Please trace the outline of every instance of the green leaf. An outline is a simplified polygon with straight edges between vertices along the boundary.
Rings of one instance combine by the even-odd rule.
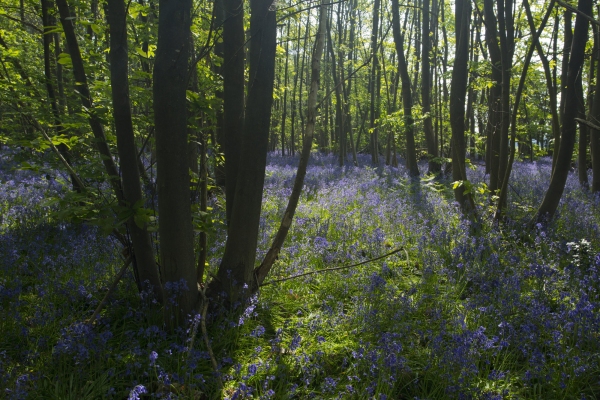
[[[97,34],[98,34],[102,33],[102,29],[99,25],[92,23],[90,26],[93,32]]]
[[[60,53],[58,57],[58,58],[57,62],[62,65],[68,66],[72,66],[72,62],[70,54],[66,53]]]

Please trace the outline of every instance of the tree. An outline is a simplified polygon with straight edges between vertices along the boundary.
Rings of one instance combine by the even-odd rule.
[[[276,42],[276,25],[275,10],[271,8],[272,0],[250,0],[250,23],[249,79],[242,140],[235,144],[240,150],[240,164],[235,183],[231,183],[227,175],[227,185],[235,184],[235,193],[228,226],[228,234],[223,257],[216,276],[209,284],[208,293],[211,298],[222,298],[226,303],[233,304],[250,294],[249,288],[253,285],[254,267],[264,180],[273,94]]]
[[[128,221],[127,226],[130,233],[133,247],[134,264],[141,282],[149,281],[157,297],[162,300],[163,294],[151,240],[145,221],[140,212],[143,208],[143,199],[138,166],[138,151],[135,144],[129,95],[128,64],[128,48],[125,3],[121,0],[108,0],[108,17],[110,28],[110,69],[113,111],[122,179],[124,203],[131,209],[131,216]]]
[[[454,191],[456,200],[460,205],[465,214],[475,212],[475,205],[468,187],[468,182],[466,177],[465,162],[465,105],[468,77],[469,28],[471,13],[471,4],[469,0],[457,0],[455,6],[455,24],[456,46],[454,65],[452,73],[450,100],[450,114],[452,134],[452,176],[455,181]]]
[[[532,222],[537,223],[546,223],[552,219],[557,209],[562,196],[571,165],[571,160],[574,148],[577,127],[575,119],[578,113],[579,105],[577,93],[577,80],[582,80],[582,69],[584,64],[585,48],[588,37],[588,20],[581,13],[589,16],[592,12],[592,0],[578,0],[578,14],[576,18],[571,54],[568,65],[568,70],[565,95],[566,96],[561,132],[561,141],[559,151],[549,187],[539,208]]]
[[[398,61],[398,65],[402,86],[402,96],[404,112],[404,131],[406,142],[407,167],[411,176],[414,177],[419,177],[419,172],[416,155],[416,149],[414,135],[414,120],[412,116],[412,108],[413,104],[412,95],[411,83],[407,65],[404,53],[404,36],[400,30],[399,13],[399,7],[398,0],[392,0],[392,26]]]
[[[153,101],[155,128],[160,247],[161,273],[167,299],[165,303],[165,317],[167,324],[172,327],[184,325],[187,317],[195,311],[198,299],[191,207],[189,166],[187,157],[188,141],[186,92],[188,87],[191,15],[191,0],[171,0],[159,2],[159,16],[158,39],[153,78]]]

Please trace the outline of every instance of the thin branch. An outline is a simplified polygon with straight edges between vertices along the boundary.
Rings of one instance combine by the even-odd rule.
[[[568,10],[581,16],[590,22],[591,23],[600,26],[600,21],[599,21],[584,13],[579,10],[575,7],[560,0],[556,0],[556,3],[560,5]]]
[[[0,14],[0,16],[4,17],[15,22],[17,22],[27,26],[39,33],[43,33],[43,31],[38,27],[37,26],[26,21],[21,21],[21,20],[11,16],[7,14]]]
[[[223,382],[222,382],[218,365],[208,337],[208,334],[206,326],[206,320],[208,309],[208,305],[209,301],[205,294],[206,290],[206,287],[199,291],[201,296],[201,300],[200,304],[202,308],[202,311],[200,315],[200,319],[195,321],[192,330],[192,332],[188,349],[188,355],[192,349],[194,344],[194,340],[197,332],[198,324],[200,324],[201,330],[206,348],[210,358],[213,369],[216,375],[218,388],[221,390],[223,389]]]
[[[600,126],[599,126],[588,121],[584,119],[579,118],[575,118],[575,122],[576,121],[589,127],[593,129],[594,131],[594,133],[596,133],[600,132]]]
[[[133,259],[131,255],[126,259],[125,263],[113,281],[108,291],[90,318],[85,322],[91,326],[107,302],[109,297],[115,290],[119,282],[122,278],[126,272],[127,268],[131,263]]]
[[[408,254],[405,249],[401,247],[381,256],[361,262],[355,264],[337,267],[323,269],[311,271],[304,273],[288,277],[266,282],[260,285],[261,287],[264,286],[281,282],[318,273],[346,269],[362,265],[385,258],[404,250],[407,256],[407,262],[408,260]]]

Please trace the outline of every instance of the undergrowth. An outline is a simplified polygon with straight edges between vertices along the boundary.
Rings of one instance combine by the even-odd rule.
[[[145,290],[139,293],[132,275],[128,273],[93,326],[85,324],[123,263],[117,244],[93,226],[61,222],[42,199],[59,195],[69,189],[50,177],[13,169],[7,152],[1,160],[0,209],[0,397],[15,399],[180,398],[184,399],[241,398],[284,399],[326,398],[366,399],[592,399],[600,397],[600,287],[599,198],[579,189],[575,175],[570,177],[555,223],[526,230],[526,222],[541,200],[549,178],[549,161],[515,164],[506,223],[495,225],[481,170],[469,171],[478,198],[480,221],[476,226],[462,219],[447,181],[427,178],[416,184],[410,182],[403,168],[337,167],[333,157],[315,155],[308,171],[303,195],[289,236],[268,281],[321,269],[356,264],[402,248],[391,256],[356,267],[305,276],[264,286],[241,315],[225,312],[213,318],[207,332],[219,366],[215,372],[202,339],[197,338],[189,351],[190,329],[168,334],[161,326],[161,311]],[[291,190],[296,160],[270,155],[259,238],[259,257],[267,251]],[[210,236],[209,269],[217,270],[226,235],[220,224]],[[214,219],[223,219],[218,206],[224,199],[214,198]],[[217,380],[224,382],[220,392]]]

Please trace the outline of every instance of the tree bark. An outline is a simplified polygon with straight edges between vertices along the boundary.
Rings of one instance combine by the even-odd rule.
[[[412,115],[412,103],[411,82],[404,53],[404,39],[400,29],[399,16],[399,4],[398,0],[392,0],[392,26],[395,45],[398,58],[398,66],[402,84],[402,94],[404,114],[404,132],[406,139],[406,152],[407,166],[410,176],[415,177],[419,177],[419,171],[417,162],[415,141],[414,134],[414,121]]]
[[[100,119],[94,110],[94,105],[90,93],[82,57],[75,33],[74,27],[67,0],[56,0],[65,37],[68,45],[73,67],[73,73],[75,80],[75,89],[79,94],[82,105],[88,114],[88,120],[96,141],[96,145],[101,157],[111,185],[119,202],[123,203],[123,195],[117,167],[112,157]]]
[[[244,15],[243,0],[223,0],[225,9],[225,17],[223,29],[224,57],[223,71],[224,87],[224,99],[223,103],[224,113],[224,124],[223,128],[226,182],[226,217],[228,225],[231,219],[232,209],[235,199],[235,190],[240,167],[242,133],[244,124],[244,98],[245,94],[244,61],[245,57],[244,50],[245,37],[244,28]]]
[[[441,169],[441,165],[438,159],[438,155],[432,123],[431,110],[431,78],[430,55],[431,50],[430,37],[430,0],[423,0],[422,39],[422,81],[421,85],[422,111],[424,116],[423,125],[428,153],[429,163],[428,169],[430,173],[438,174]]]
[[[370,88],[370,126],[371,134],[370,138],[371,148],[371,159],[373,164],[379,164],[379,154],[378,133],[375,124],[377,107],[376,106],[377,97],[376,92],[378,86],[376,81],[378,66],[378,53],[377,55],[378,42],[379,24],[380,0],[374,0],[371,39],[371,50],[372,64],[371,68],[369,90]]]
[[[195,264],[191,207],[189,164],[187,155],[188,142],[186,91],[188,87],[188,65],[190,52],[191,0],[169,0],[159,2],[159,23],[157,48],[153,74],[154,88],[153,94],[154,108],[157,169],[157,182],[161,267],[163,281],[165,285],[165,323],[172,328],[184,325],[189,315],[195,312],[198,299],[196,268]]]
[[[303,186],[312,145],[316,123],[316,114],[317,96],[319,85],[321,62],[325,40],[327,6],[326,5],[328,0],[321,0],[319,20],[319,26],[312,55],[311,66],[311,82],[307,107],[307,123],[302,151],[297,172],[295,179],[293,188],[283,217],[280,226],[269,250],[261,264],[254,272],[255,277],[254,281],[255,285],[253,289],[257,290],[259,285],[263,283],[271,268],[277,258],[292,223],[293,219]]]
[[[515,97],[514,104],[511,116],[511,151],[502,183],[497,205],[495,216],[496,220],[500,220],[504,215],[504,210],[506,206],[508,194],[508,185],[515,157],[517,122],[518,109],[525,85],[526,78],[531,58],[535,49],[539,44],[539,38],[553,9],[554,0],[551,0],[550,4],[537,31],[532,30],[533,35],[532,40],[523,64],[523,69]],[[528,18],[531,16],[528,0],[523,0]]]
[[[234,201],[228,228],[228,234],[223,257],[216,276],[209,286],[208,296],[219,297],[225,302],[235,306],[240,301],[250,294],[250,289],[253,285],[254,271],[264,180],[273,95],[276,43],[276,12],[271,8],[272,0],[250,0],[251,11],[250,28],[249,86],[242,142],[237,144],[242,150],[240,164],[244,167],[238,171]]]
[[[454,180],[463,182],[454,188],[455,200],[460,204],[464,214],[470,214],[475,212],[475,205],[470,192],[465,193],[467,186],[467,182],[465,166],[465,104],[468,78],[469,29],[471,13],[471,4],[469,0],[456,0],[455,7],[456,53],[452,75],[450,99],[450,120],[452,132],[452,175]]]
[[[108,0],[108,20],[110,27],[110,70],[113,110],[118,149],[123,185],[124,204],[134,212],[143,206],[143,199],[137,160],[137,149],[135,145],[129,95],[127,30],[125,5],[123,0]],[[136,223],[133,214],[127,223],[133,246],[133,261],[140,283],[148,281],[152,288],[156,297],[162,301],[163,293],[150,236],[145,223]]]
[[[577,79],[581,79],[582,68],[584,63],[585,48],[588,37],[588,20],[578,14],[576,18],[575,29],[568,67],[568,72],[565,91],[565,105],[561,131],[561,144],[549,187],[532,223],[545,223],[552,220],[560,202],[569,172],[576,136],[576,118],[578,111],[578,102],[576,89],[577,85]],[[592,6],[592,0],[578,0],[578,10],[591,16]]]

